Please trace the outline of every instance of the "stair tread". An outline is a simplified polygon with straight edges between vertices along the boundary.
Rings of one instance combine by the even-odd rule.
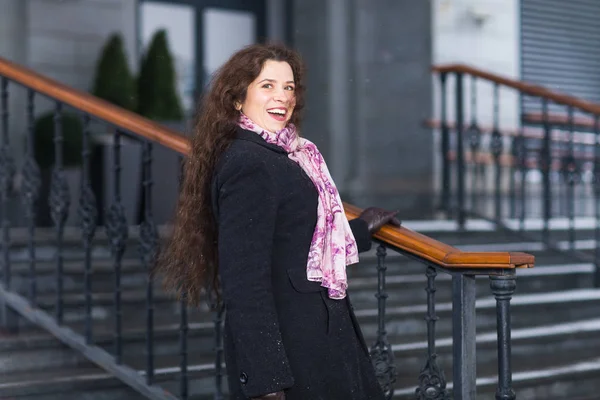
[[[487,234],[485,224],[480,221],[481,227],[464,233],[414,229],[434,238],[443,238],[445,242],[465,251],[526,251],[536,256],[536,268],[517,272],[517,291],[511,301],[511,309],[516,312],[511,332],[513,349],[518,348],[520,352],[513,356],[513,381],[516,385],[525,382],[600,371],[600,352],[588,351],[580,343],[593,344],[600,331],[600,318],[584,318],[600,299],[600,289],[582,288],[583,282],[595,272],[593,262],[579,262],[546,249],[539,242],[519,241],[516,236],[494,233]],[[390,249],[386,262],[388,291],[387,318],[391,323],[388,337],[398,361],[399,374],[397,396],[413,396],[418,382],[418,370],[413,371],[415,365],[426,361],[427,341],[420,325],[414,330],[401,334],[399,321],[409,320],[427,326],[423,320],[427,310],[426,302],[409,301],[393,294],[405,289],[426,288],[425,265]],[[178,350],[179,330],[178,307],[171,296],[162,291],[156,280],[154,298],[156,304],[154,334],[157,350],[154,361],[158,382],[174,382],[179,373],[180,354]],[[14,388],[30,383],[41,387],[44,382],[73,382],[80,391],[88,384],[103,388],[121,384],[100,368],[76,358],[72,363],[81,363],[79,367],[68,367],[7,374],[0,377],[0,390]],[[102,279],[92,294],[94,308],[105,307],[108,313],[93,320],[94,343],[112,352],[114,321],[110,314],[115,299],[109,280],[114,272],[112,260],[106,254],[105,238],[101,238],[98,248],[102,258],[92,260],[92,275]],[[191,379],[209,378],[214,372],[214,351],[210,342],[214,329],[213,316],[205,309],[194,309],[189,311],[189,336],[188,349],[189,375]],[[357,318],[366,325],[365,338],[370,345],[375,339],[372,327],[377,313],[376,300],[366,301],[368,291],[375,293],[377,286],[376,254],[374,249],[362,254],[360,264],[349,268],[350,295],[362,293],[354,302]],[[479,387],[490,391],[496,384],[496,360],[491,357],[497,342],[496,332],[487,321],[496,309],[496,299],[478,283],[477,314],[485,318],[477,335]],[[144,374],[146,356],[142,350],[145,339],[145,312],[123,314],[124,364]],[[447,288],[451,280],[449,275],[441,273],[437,276],[438,292],[436,311],[442,318],[436,340],[436,348],[447,374],[451,378],[452,335],[448,333],[449,313],[452,309]],[[145,281],[139,279],[145,270],[128,241],[127,254],[123,260],[122,269],[123,276],[133,276],[120,296],[124,305],[141,305],[146,303]],[[52,335],[34,326],[16,336],[0,335],[0,352],[23,351],[62,346]],[[532,321],[524,320],[529,306],[536,309],[560,307],[560,312],[584,304],[583,312],[560,322],[542,318]],[[80,241],[74,230],[66,242],[71,249],[63,268],[67,275],[81,275],[84,271],[83,259],[78,259],[79,250],[73,247]],[[85,296],[74,289],[83,282],[77,277],[69,290],[65,290],[64,302],[72,315],[75,307],[84,305]],[[21,250],[21,259],[12,263],[13,273],[26,281],[29,269],[25,250]],[[586,228],[577,235],[577,246],[585,251],[593,245],[593,230]],[[550,233],[565,246],[569,243],[564,221],[554,221],[557,228]],[[48,259],[36,261],[36,273],[49,275],[55,273],[55,263]],[[50,293],[39,293],[38,302],[44,307],[54,307],[55,296],[51,284],[46,286]],[[554,346],[558,343],[566,343],[566,348],[542,354],[543,346]],[[75,321],[64,324],[77,332],[83,332],[84,322]],[[52,234],[46,231],[42,243],[51,244]],[[527,291],[519,293],[519,281],[532,283],[524,286]],[[567,278],[564,289],[553,290],[562,285],[561,278]],[[405,226],[418,225],[418,221],[408,221]],[[554,278],[549,286],[544,284],[546,278]],[[585,227],[590,222],[581,220],[578,224]],[[403,356],[410,368],[404,367],[401,361]],[[45,354],[61,354],[52,349]],[[51,255],[52,247],[45,249],[47,255]],[[162,305],[173,302],[174,308]],[[541,356],[530,357],[533,351]],[[541,287],[534,285],[539,279]]]
[[[511,329],[511,340],[513,344],[527,340],[549,338],[578,334],[592,334],[600,332],[600,318],[595,319],[586,319],[555,324],[532,327]],[[392,349],[396,352],[427,350],[427,342],[425,338],[422,340],[412,341],[408,341],[401,343],[392,344]],[[486,331],[477,333],[476,342],[478,346],[485,344],[492,344],[495,346],[497,339],[497,332],[495,331]],[[437,337],[435,342],[437,350],[446,349],[451,350],[452,346],[452,336],[445,336],[441,337]]]
[[[559,337],[568,335],[600,332],[600,318],[595,319],[584,319],[532,327],[511,329],[511,335],[513,343],[525,340]],[[50,334],[40,329],[36,331],[13,335],[0,335],[0,350],[14,350],[15,346],[22,346],[28,348],[36,348],[45,346],[49,343],[59,344],[57,340]],[[395,337],[390,337],[392,348],[395,352],[407,352],[426,350],[427,343],[424,337],[412,334]],[[154,327],[155,340],[159,340],[163,337],[173,337],[178,338],[179,332],[179,324],[160,321]],[[103,324],[96,324],[93,331],[95,343],[100,344],[113,342],[113,332],[110,327]],[[196,334],[212,335],[214,327],[213,322],[190,322],[188,329],[191,338]],[[131,340],[137,337],[141,341],[145,340],[145,327],[123,329],[122,335],[125,340]],[[478,345],[486,343],[493,345],[496,341],[496,330],[486,330],[477,334],[477,341]],[[437,350],[451,349],[453,336],[445,335],[436,337],[436,346]],[[77,332],[83,332],[83,324],[72,324],[71,328]],[[367,342],[376,338],[370,335],[365,335]]]
[[[547,304],[554,304],[561,305],[594,302],[600,301],[600,289],[586,288],[556,291],[520,294],[516,294],[512,297],[511,310],[521,309],[525,307],[537,306]],[[388,319],[400,316],[424,315],[427,311],[427,305],[421,303],[404,305],[388,301],[386,309],[386,315]],[[355,313],[359,320],[376,318],[379,312],[374,302],[366,304],[355,303]],[[123,292],[121,300],[123,305],[146,303],[146,290],[128,290]],[[114,292],[97,292],[92,295],[94,307],[104,306],[109,307],[114,304]],[[496,301],[494,297],[488,295],[476,298],[476,308],[479,312],[491,310],[495,311]],[[71,306],[84,306],[84,294],[69,294],[64,296],[64,305]],[[55,303],[55,297],[50,295],[39,296],[38,306],[42,308],[53,308]],[[442,301],[436,303],[436,313],[449,313],[452,309],[452,301]],[[190,315],[205,319],[211,318],[208,311],[205,307],[189,309]],[[154,295],[154,304],[170,304],[174,300],[168,295],[162,292]],[[134,319],[124,319],[125,323],[140,320]],[[393,293],[389,296],[393,301]],[[110,320],[110,316],[105,319]]]
[[[145,302],[147,295],[145,287],[133,289],[128,288],[128,289],[121,292],[121,302]],[[113,291],[97,291],[92,293],[92,306],[102,304],[113,304],[115,295]],[[85,295],[82,293],[63,293],[63,305],[75,305],[84,304],[85,300]],[[56,301],[56,295],[52,292],[51,294],[37,295],[37,303],[46,306],[53,306]],[[153,293],[153,298],[154,302],[161,301],[174,301],[174,297],[162,291],[157,293]]]
[[[567,302],[588,301],[600,301],[600,289],[585,288],[568,290],[526,294],[517,294],[512,297],[511,304],[511,309],[533,305],[557,303],[562,304]],[[423,313],[427,313],[427,304],[420,304],[416,305],[412,305],[392,307],[386,307],[386,317],[396,316]],[[496,301],[493,295],[476,299],[476,309],[480,310],[485,309],[495,309],[496,305]],[[378,312],[377,308],[371,308],[367,309],[355,310],[355,313],[358,318],[365,317],[376,317]],[[438,302],[435,307],[437,313],[444,312],[450,312],[452,309],[452,302]]]
[[[114,261],[110,259],[104,259],[100,258],[91,260],[91,267],[90,271],[92,274],[97,273],[114,273]],[[84,274],[84,259],[68,259],[63,262],[62,266],[64,274]],[[38,259],[34,262],[36,274],[42,274],[55,273],[56,269],[56,261]],[[143,272],[142,264],[139,259],[128,257],[124,257],[121,263],[122,272],[139,271]],[[11,260],[11,274],[29,275],[30,261],[26,260]]]
[[[59,382],[61,381],[68,382],[76,380],[81,381],[103,379],[112,379],[111,375],[99,367],[91,366],[83,366],[75,368],[70,368],[66,367],[60,368],[51,368],[21,372],[3,372],[0,381],[0,390],[18,386],[42,384],[50,382]]]
[[[594,263],[572,263],[570,264],[555,264],[520,270],[517,273],[517,281],[523,278],[535,278],[543,276],[569,275],[574,274],[588,274],[590,275],[594,273]],[[386,285],[422,283],[426,282],[425,270],[422,274],[408,273],[407,274],[397,273],[386,274]],[[371,288],[376,289],[378,278],[375,276],[359,276],[349,278],[349,289],[354,290],[366,288]],[[436,278],[436,283],[451,280],[451,275],[440,273]],[[477,279],[489,279],[485,276],[478,276]]]
[[[34,349],[51,345],[59,345],[60,342],[50,333],[36,326],[21,331],[15,334],[0,334],[0,352],[4,350],[14,350],[15,346],[19,346],[29,349]],[[155,341],[164,336],[179,335],[179,324],[173,321],[173,318],[159,318],[155,318],[154,331]],[[112,342],[114,335],[114,331],[112,325],[108,325],[105,321],[94,321],[92,326],[93,338],[94,343],[99,344],[106,342]],[[214,324],[211,320],[206,322],[188,322],[188,332],[189,336],[193,336],[197,334],[211,334],[214,328]],[[146,327],[141,325],[132,327],[124,326],[122,333],[123,338],[128,339],[138,338],[145,340]],[[79,322],[75,323],[67,323],[62,325],[71,329],[76,333],[83,334],[84,330],[84,323]]]
[[[534,329],[530,328],[516,329],[512,330],[513,344],[518,345],[520,341],[535,339],[539,339],[543,336],[552,337],[584,333],[596,336],[600,328],[600,318],[595,320],[587,320],[575,321],[569,324],[566,323],[539,327]],[[211,373],[214,369],[214,362],[212,350],[202,353],[194,352],[188,355],[190,372],[198,372]],[[179,354],[173,354],[155,355],[156,375],[176,372],[179,367]],[[409,343],[391,345],[395,353],[400,358],[408,352],[425,353],[427,343],[423,340]],[[127,348],[125,348],[124,358],[125,364],[141,372],[145,367],[145,357],[135,354],[127,354]],[[478,347],[486,343],[495,346],[495,331],[481,332],[477,338]],[[452,337],[441,337],[436,340],[436,347],[438,351],[447,352],[451,351]],[[522,365],[513,365],[515,371],[522,369]],[[598,355],[589,354],[590,358]],[[495,368],[495,363],[490,368]]]
[[[537,380],[545,380],[552,381],[562,377],[580,374],[588,374],[600,371],[600,357],[593,357],[591,359],[569,363],[563,363],[555,365],[547,365],[543,368],[531,369],[524,371],[519,371],[515,368],[513,368],[512,380],[513,386]],[[495,387],[497,384],[497,375],[488,375],[477,378],[477,385],[478,389],[485,387]],[[394,393],[394,397],[406,396],[414,394],[416,385],[413,386],[408,385],[397,388]],[[453,386],[451,379],[448,379],[447,389],[451,389]]]

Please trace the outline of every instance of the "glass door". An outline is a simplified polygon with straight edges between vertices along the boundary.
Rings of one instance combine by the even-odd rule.
[[[192,113],[197,100],[208,83],[212,75],[232,53],[247,45],[265,40],[267,34],[266,27],[266,0],[139,0],[139,39],[141,48],[145,49],[157,29],[165,29],[169,38],[169,44],[174,57],[177,76],[177,84],[184,107],[188,113]]]
[[[138,60],[147,49],[155,33],[163,28],[166,32],[170,51],[173,57],[176,79],[176,84],[186,115],[190,115],[193,111],[195,104],[196,80],[196,46],[197,17],[195,6],[173,2],[144,1],[140,4],[139,15],[139,49]]]

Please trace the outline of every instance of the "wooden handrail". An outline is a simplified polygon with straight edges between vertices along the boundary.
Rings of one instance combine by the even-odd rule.
[[[49,97],[69,105],[90,115],[143,137],[156,142],[184,154],[189,151],[189,142],[186,137],[175,131],[148,119],[98,98],[90,94],[67,86],[59,82],[37,73],[25,67],[18,65],[0,57],[0,75]]]
[[[431,67],[433,71],[439,73],[461,73],[470,75],[499,84],[500,85],[513,88],[525,94],[533,96],[542,97],[551,100],[556,103],[574,107],[586,112],[593,114],[600,115],[600,105],[589,102],[569,95],[558,93],[541,86],[523,82],[485,71],[469,66],[462,64],[449,64],[445,65],[439,65]]]
[[[178,133],[159,124],[126,110],[99,99],[89,94],[69,87],[4,59],[0,58],[0,75],[54,99],[69,105],[90,115],[150,140],[157,142],[184,155],[188,154],[190,150],[189,139]],[[497,252],[465,252],[403,227],[398,228],[390,226],[385,226],[376,234],[375,238],[437,265],[448,268],[505,268],[534,267],[534,256],[523,253]],[[344,202],[345,211],[348,218],[357,218],[362,209]]]
[[[421,258],[446,268],[530,268],[534,266],[534,256],[526,253],[518,252],[465,252],[446,244],[403,227],[393,227],[389,225],[383,227],[374,237]],[[343,203],[348,220],[360,216],[361,209],[353,205]]]

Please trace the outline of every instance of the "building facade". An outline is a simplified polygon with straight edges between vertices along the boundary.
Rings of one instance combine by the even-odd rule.
[[[434,207],[438,148],[435,133],[424,127],[424,121],[440,115],[439,82],[431,73],[432,64],[464,63],[517,79],[522,75],[521,19],[523,4],[533,0],[255,0],[3,0],[0,18],[0,55],[78,89],[90,90],[100,50],[111,33],[118,32],[123,36],[132,70],[137,71],[138,61],[152,33],[161,27],[167,29],[177,64],[180,93],[189,111],[214,70],[234,51],[246,44],[262,40],[274,40],[290,43],[302,53],[308,68],[308,100],[303,134],[317,143],[327,160],[335,180],[346,199],[361,206],[374,204],[401,209],[403,214],[412,217],[429,215]],[[501,126],[517,126],[520,103],[516,93],[501,96]],[[481,121],[492,120],[492,88],[479,87],[477,112]],[[24,120],[11,126],[11,135],[20,136],[25,129]],[[24,97],[11,98],[11,109],[23,111]]]

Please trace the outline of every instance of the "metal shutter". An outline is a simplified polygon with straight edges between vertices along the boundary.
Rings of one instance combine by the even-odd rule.
[[[521,0],[520,14],[521,36],[520,54],[521,58],[521,76],[524,81],[541,85],[557,91],[600,103],[600,0]],[[524,96],[522,104],[522,112],[540,112],[540,100]],[[565,111],[565,107],[551,107],[550,111]]]

